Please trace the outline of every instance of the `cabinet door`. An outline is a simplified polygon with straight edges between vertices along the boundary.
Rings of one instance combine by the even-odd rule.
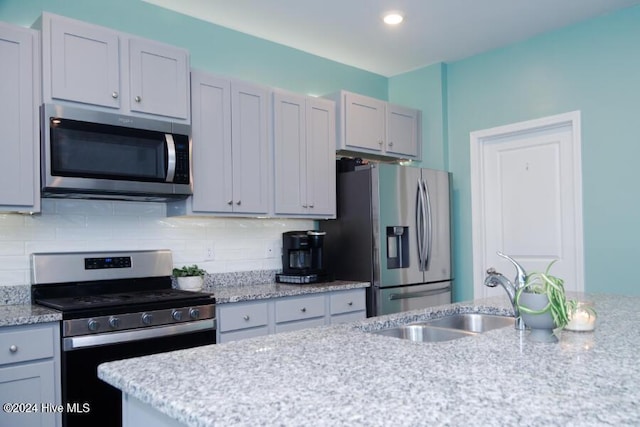
[[[232,212],[233,187],[232,172],[231,121],[231,85],[228,79],[220,78],[204,73],[193,71],[191,76],[192,82],[192,100],[193,106],[192,121],[193,169],[194,190],[193,194],[192,205],[194,211],[205,212]]]
[[[308,98],[306,112],[306,141],[307,205],[309,214],[335,217],[336,213],[335,157],[335,104],[331,101],[315,98]]]
[[[0,402],[5,403],[20,403],[36,405],[38,411],[27,413],[10,413],[0,410],[0,426],[21,426],[25,427],[36,426],[55,426],[58,415],[53,412],[42,411],[41,404],[61,404],[55,400],[54,361],[43,361],[43,362],[14,365],[10,365],[0,368]]]
[[[44,45],[45,53],[45,70],[48,65],[46,61],[50,54],[51,98],[72,101],[114,108],[120,108],[120,81],[119,38],[116,32],[100,27],[60,17],[48,17],[50,23],[49,30],[49,46]],[[43,39],[46,44],[47,40],[46,35]]]
[[[417,158],[419,154],[419,140],[418,135],[419,123],[418,123],[420,116],[417,110],[389,104],[387,106],[388,130],[388,135],[386,148],[386,152],[390,154],[395,154],[412,158]]]
[[[306,133],[305,124],[305,112],[306,104],[305,97],[293,94],[281,92],[274,92],[274,124],[275,210],[275,214],[294,214],[307,213],[307,194],[306,177],[307,159],[305,137]]]
[[[36,32],[6,24],[0,23],[0,94],[0,153],[0,182],[0,209],[38,211],[40,202],[39,189],[39,160],[38,113],[36,99],[39,93],[37,79],[39,75],[37,65]]]
[[[233,198],[228,200],[233,202],[233,212],[240,213],[249,213],[266,214],[269,210],[270,143],[268,126],[269,120],[269,90],[263,87],[247,83],[232,81],[231,88],[231,108],[233,179]]]
[[[373,152],[381,152],[384,148],[386,132],[385,124],[386,122],[386,102],[352,93],[345,93],[344,106],[345,104],[345,149],[364,149]]]
[[[130,106],[131,111],[189,120],[189,63],[188,54],[186,50],[143,39],[129,39],[130,78]]]

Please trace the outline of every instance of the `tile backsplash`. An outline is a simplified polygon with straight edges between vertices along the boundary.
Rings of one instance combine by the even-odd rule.
[[[314,229],[314,221],[299,219],[264,219],[193,217],[166,217],[166,208],[163,203],[103,201],[60,199],[42,199],[42,214],[31,215],[0,213],[0,286],[30,284],[29,255],[34,252],[54,252],[150,249],[170,249],[173,253],[174,265],[197,264],[211,273],[218,273],[257,270],[275,270],[281,268],[281,236],[284,231]]]

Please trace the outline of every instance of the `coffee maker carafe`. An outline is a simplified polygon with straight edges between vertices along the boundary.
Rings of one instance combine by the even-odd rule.
[[[310,231],[291,231],[283,233],[282,257],[283,273],[276,275],[276,281],[283,283],[313,283],[330,280],[325,269],[323,255],[323,245],[325,232],[309,230]]]

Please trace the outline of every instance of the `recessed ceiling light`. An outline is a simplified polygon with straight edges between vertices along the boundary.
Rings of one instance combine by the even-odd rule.
[[[391,12],[386,12],[383,16],[383,20],[386,24],[391,25],[396,25],[400,24],[403,20],[404,18],[402,12],[398,11],[389,11]]]

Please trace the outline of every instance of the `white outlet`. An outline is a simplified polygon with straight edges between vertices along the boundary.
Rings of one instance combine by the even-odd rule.
[[[272,242],[268,244],[267,243],[266,252],[266,258],[275,258],[280,257],[281,253],[281,249],[279,243],[280,242]]]
[[[210,246],[205,248],[204,259],[206,261],[210,261],[214,260],[214,250],[212,246]]]

